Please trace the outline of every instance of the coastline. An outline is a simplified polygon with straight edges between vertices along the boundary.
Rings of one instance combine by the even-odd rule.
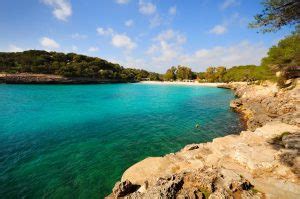
[[[222,85],[225,83],[199,83],[195,81],[191,82],[175,81],[140,81],[142,82],[138,82],[144,84],[163,85],[176,85],[193,86],[202,86],[213,87],[217,87]]]
[[[172,198],[225,198],[229,197],[246,198],[300,198],[300,158],[299,153],[300,131],[299,110],[300,88],[299,79],[294,85],[286,89],[277,89],[276,85],[269,83],[258,85],[248,85],[244,83],[233,83],[217,86],[233,90],[238,98],[232,101],[230,105],[234,110],[242,114],[246,120],[248,129],[237,135],[230,135],[214,139],[212,142],[188,145],[178,152],[169,154],[162,157],[149,157],[133,165],[124,172],[120,182],[117,182],[112,192],[107,198],[125,197],[130,198],[155,198],[159,197]],[[190,85],[199,85],[194,83]]]
[[[20,73],[18,74],[0,74],[0,83],[9,84],[99,84],[120,83],[136,83],[136,81],[132,81],[107,79],[100,79],[84,77],[66,77],[58,75],[46,74],[34,74],[24,73]]]

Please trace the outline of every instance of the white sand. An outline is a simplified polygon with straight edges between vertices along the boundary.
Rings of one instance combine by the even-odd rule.
[[[206,83],[190,82],[184,82],[176,81],[172,82],[168,81],[142,81],[139,83],[148,84],[152,84],[169,85],[179,85],[196,86],[200,86],[217,87],[219,85],[225,84],[223,83]]]

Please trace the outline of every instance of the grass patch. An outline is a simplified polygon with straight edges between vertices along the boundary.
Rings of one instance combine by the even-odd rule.
[[[204,198],[206,199],[210,197],[209,196],[211,195],[211,192],[206,189],[202,188],[198,189],[204,194]]]
[[[253,194],[255,194],[259,193],[259,191],[253,187],[250,189]]]

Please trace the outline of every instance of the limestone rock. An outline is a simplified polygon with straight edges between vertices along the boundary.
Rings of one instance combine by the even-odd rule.
[[[135,185],[134,185],[128,180],[125,181],[116,183],[116,184],[113,189],[113,193],[115,197],[122,197],[134,192],[135,191],[136,191],[139,186]]]
[[[279,90],[268,82],[265,86],[241,84],[229,84],[225,86],[232,89],[240,98],[233,101],[230,106],[243,113],[247,123],[248,131],[243,131],[238,135],[230,135],[212,140],[212,142],[188,145],[178,152],[159,157],[149,157],[127,169],[122,176],[122,183],[117,183],[112,194],[127,198],[192,198],[208,198],[212,199],[219,198],[242,198],[246,199],[269,198],[283,198],[296,199],[300,198],[300,106],[300,88],[298,84],[291,90]],[[141,185],[140,189],[131,189],[131,183]]]

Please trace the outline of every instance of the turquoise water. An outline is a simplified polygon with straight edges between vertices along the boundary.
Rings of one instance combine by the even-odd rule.
[[[114,184],[129,166],[149,156],[158,156],[177,151],[189,143],[196,143],[209,141],[216,137],[239,131],[242,128],[238,116],[229,109],[229,101],[235,97],[230,90],[204,87],[130,84],[113,84],[111,85],[0,85],[0,198],[7,198],[102,198],[110,192]],[[202,128],[194,128],[199,123]]]

